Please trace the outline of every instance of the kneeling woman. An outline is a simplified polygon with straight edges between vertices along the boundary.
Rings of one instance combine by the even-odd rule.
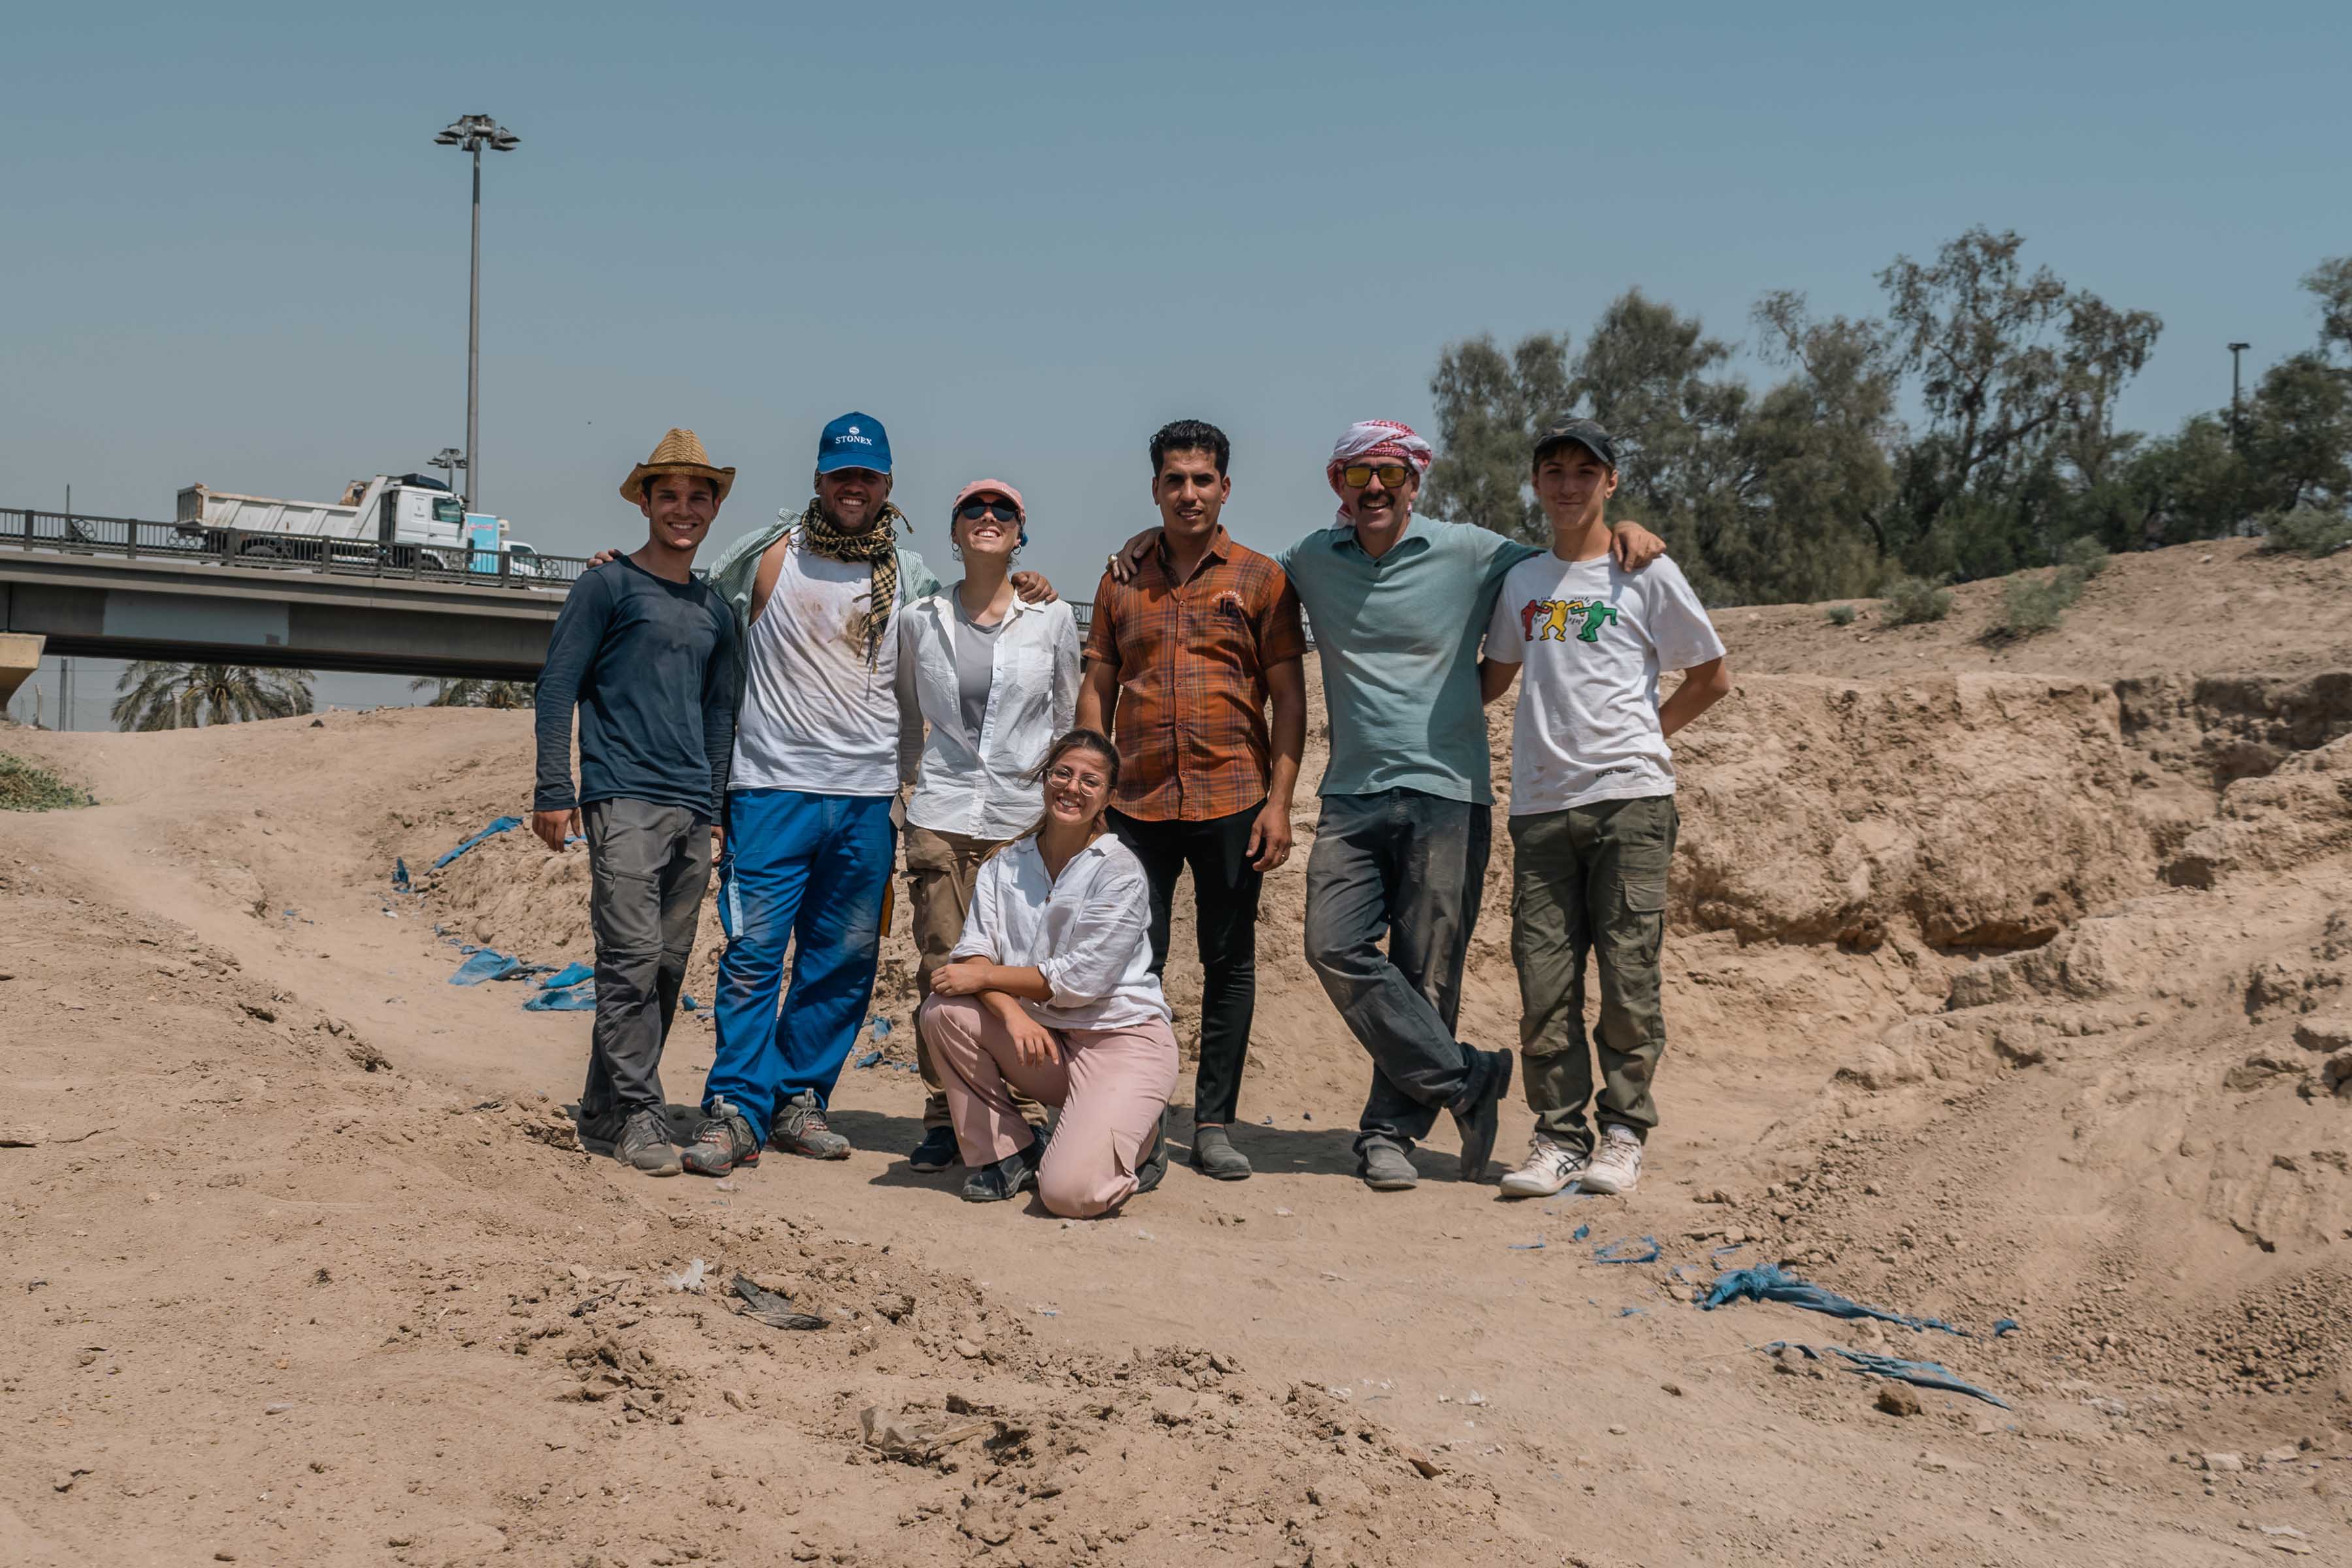
[[[967,921],[949,963],[937,972],[919,1021],[940,1068],[962,1159],[974,1171],[962,1194],[969,1201],[1005,1200],[1034,1185],[1049,1212],[1070,1218],[1098,1215],[1157,1184],[1166,1167],[1160,1122],[1179,1070],[1171,1013],[1150,967],[1148,879],[1134,854],[1106,830],[1103,816],[1118,775],[1118,755],[1106,736],[1077,729],[1053,744],[1042,767],[1045,814],[1037,829],[995,853],[980,869]],[[1017,1110],[1011,1089],[1062,1110],[1050,1140],[1037,1136]]]

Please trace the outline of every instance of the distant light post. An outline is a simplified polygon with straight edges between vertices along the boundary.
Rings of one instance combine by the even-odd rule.
[[[2227,345],[2232,359],[2231,434],[2233,451],[2242,448],[2241,398],[2241,356],[2252,344],[2242,342],[2232,342]]]
[[[472,155],[472,225],[467,368],[467,445],[465,458],[469,492],[464,498],[466,510],[478,507],[478,397],[479,247],[480,228],[481,152],[484,145],[499,152],[514,151],[520,140],[485,113],[462,116],[435,137],[437,144],[462,148]]]
[[[449,490],[454,498],[459,494],[456,476],[458,471],[468,469],[467,458],[456,447],[445,447],[430,460],[428,465],[444,470],[447,476]]]

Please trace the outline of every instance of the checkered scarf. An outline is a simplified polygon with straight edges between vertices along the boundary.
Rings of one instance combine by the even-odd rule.
[[[844,530],[825,514],[818,500],[813,498],[793,531],[796,544],[817,555],[843,562],[870,563],[872,577],[863,630],[870,669],[878,668],[878,655],[897,598],[898,572],[895,531],[898,526],[912,527],[903,513],[892,503],[886,502],[868,529],[854,533]]]

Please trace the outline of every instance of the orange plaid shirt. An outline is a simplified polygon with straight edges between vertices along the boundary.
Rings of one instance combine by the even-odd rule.
[[[1113,804],[1120,812],[1143,820],[1208,820],[1252,808],[1265,801],[1271,775],[1265,668],[1303,656],[1306,647],[1297,596],[1277,562],[1233,542],[1221,525],[1190,580],[1177,583],[1162,541],[1125,584],[1105,576],[1097,591],[1084,658],[1111,667],[1120,688],[1112,719],[1122,767]]]

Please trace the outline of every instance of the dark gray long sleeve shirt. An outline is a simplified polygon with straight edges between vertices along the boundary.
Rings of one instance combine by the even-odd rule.
[[[723,797],[734,739],[734,620],[724,600],[701,580],[679,584],[654,575],[624,557],[582,574],[557,620],[536,691],[537,780],[532,809],[553,812],[600,800],[625,798],[683,806],[709,820]],[[573,790],[570,763],[573,707],[580,710],[580,788]]]

